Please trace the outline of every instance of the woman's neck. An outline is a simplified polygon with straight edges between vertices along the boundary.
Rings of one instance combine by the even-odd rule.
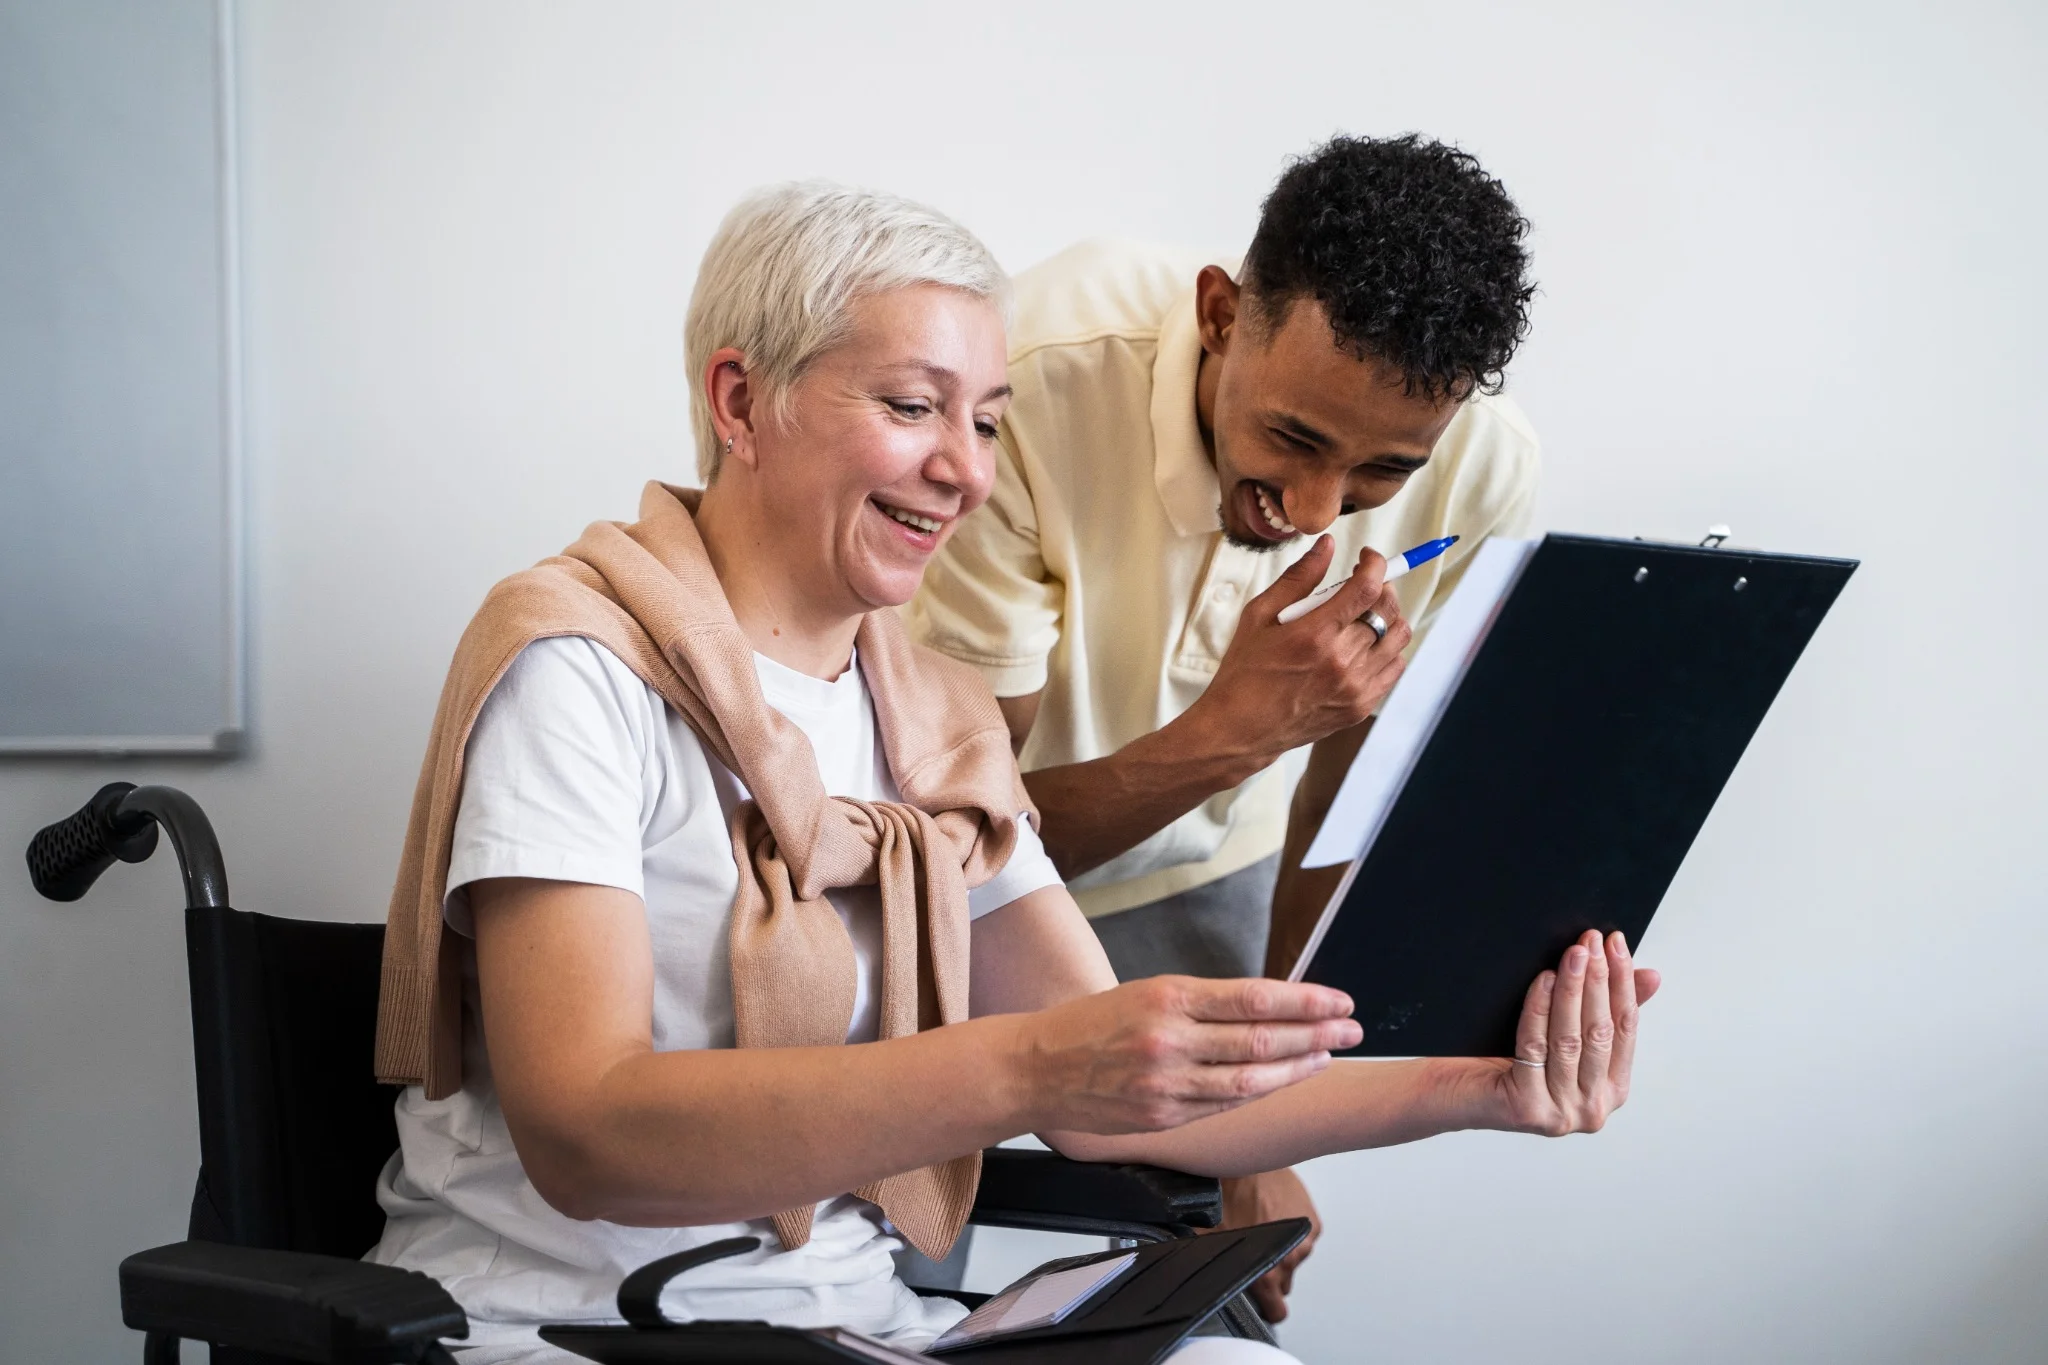
[[[695,519],[709,559],[738,622],[755,651],[791,669],[829,681],[838,678],[849,663],[862,614],[820,608],[822,595],[799,580],[801,566],[791,561],[785,540],[771,535],[759,508],[717,484],[703,494]]]

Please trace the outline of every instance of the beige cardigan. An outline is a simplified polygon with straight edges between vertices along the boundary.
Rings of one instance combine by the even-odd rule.
[[[731,613],[694,524],[699,492],[650,483],[636,524],[595,523],[566,552],[497,584],[464,633],[449,670],[416,791],[387,923],[376,1057],[378,1078],[444,1097],[461,1086],[460,955],[448,949],[442,905],[468,735],[490,690],[526,644],[548,636],[585,635],[616,654],[678,713],[753,796],[734,812],[731,831],[740,877],[729,944],[739,1047],[843,1044],[854,1004],[856,963],[843,923],[822,897],[828,888],[879,881],[884,918],[880,1037],[897,1037],[967,1017],[968,937],[966,890],[999,872],[1015,846],[1017,814],[1033,810],[1011,754],[1007,729],[987,687],[972,669],[909,643],[894,612],[871,612],[861,623],[856,644],[901,804],[857,802],[826,795],[807,739],[761,698],[750,644]],[[854,1192],[881,1205],[898,1228],[928,1255],[944,1256],[972,1204],[980,1157],[970,1153],[940,1165],[889,1177]],[[811,1209],[778,1213],[775,1226],[785,1247],[808,1240]]]

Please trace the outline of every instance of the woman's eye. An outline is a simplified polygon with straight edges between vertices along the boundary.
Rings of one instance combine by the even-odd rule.
[[[915,418],[922,418],[931,412],[930,405],[920,402],[894,399],[885,401],[898,415]]]
[[[977,431],[985,440],[994,441],[997,436],[997,424],[990,421],[983,421],[976,424]]]

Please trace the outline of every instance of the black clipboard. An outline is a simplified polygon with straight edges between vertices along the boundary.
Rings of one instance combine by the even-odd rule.
[[[1297,978],[1346,990],[1365,1032],[1356,1056],[1509,1056],[1526,989],[1587,928],[1622,932],[1635,947],[1764,715],[1858,562],[1846,560],[1552,534],[1530,551],[1372,841],[1336,894]]]

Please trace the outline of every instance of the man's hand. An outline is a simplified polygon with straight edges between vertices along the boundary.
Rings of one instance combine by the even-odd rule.
[[[1026,787],[1040,811],[1040,837],[1062,876],[1070,880],[1124,853],[1217,793],[1238,786],[1292,749],[1355,724],[1371,713],[1395,683],[1411,633],[1392,590],[1383,583],[1385,560],[1367,549],[1340,591],[1300,619],[1281,626],[1276,619],[1283,608],[1309,595],[1327,570],[1335,550],[1326,535],[1244,609],[1216,676],[1188,710],[1167,725],[1100,759],[1035,769],[1023,775]],[[1042,693],[1002,702],[1014,747],[1020,749],[1036,718]],[[1384,641],[1362,621],[1372,611],[1388,622]]]
[[[1413,634],[1392,587],[1384,583],[1385,559],[1370,549],[1363,551],[1349,579],[1330,599],[1298,620],[1282,626],[1276,618],[1284,608],[1309,595],[1325,575],[1335,551],[1327,534],[1268,588],[1247,604],[1214,679],[1186,715],[1218,735],[1259,746],[1273,757],[1359,723],[1372,713],[1391,690],[1402,669],[1401,653]],[[1375,613],[1388,624],[1384,639],[1379,638],[1364,618]]]
[[[1293,1170],[1287,1169],[1222,1181],[1224,1215],[1221,1230],[1298,1217],[1307,1217],[1312,1225],[1306,1238],[1247,1290],[1257,1310],[1266,1321],[1277,1324],[1288,1316],[1286,1297],[1291,1291],[1295,1269],[1310,1255],[1321,1233],[1321,1220],[1305,1188]]]

